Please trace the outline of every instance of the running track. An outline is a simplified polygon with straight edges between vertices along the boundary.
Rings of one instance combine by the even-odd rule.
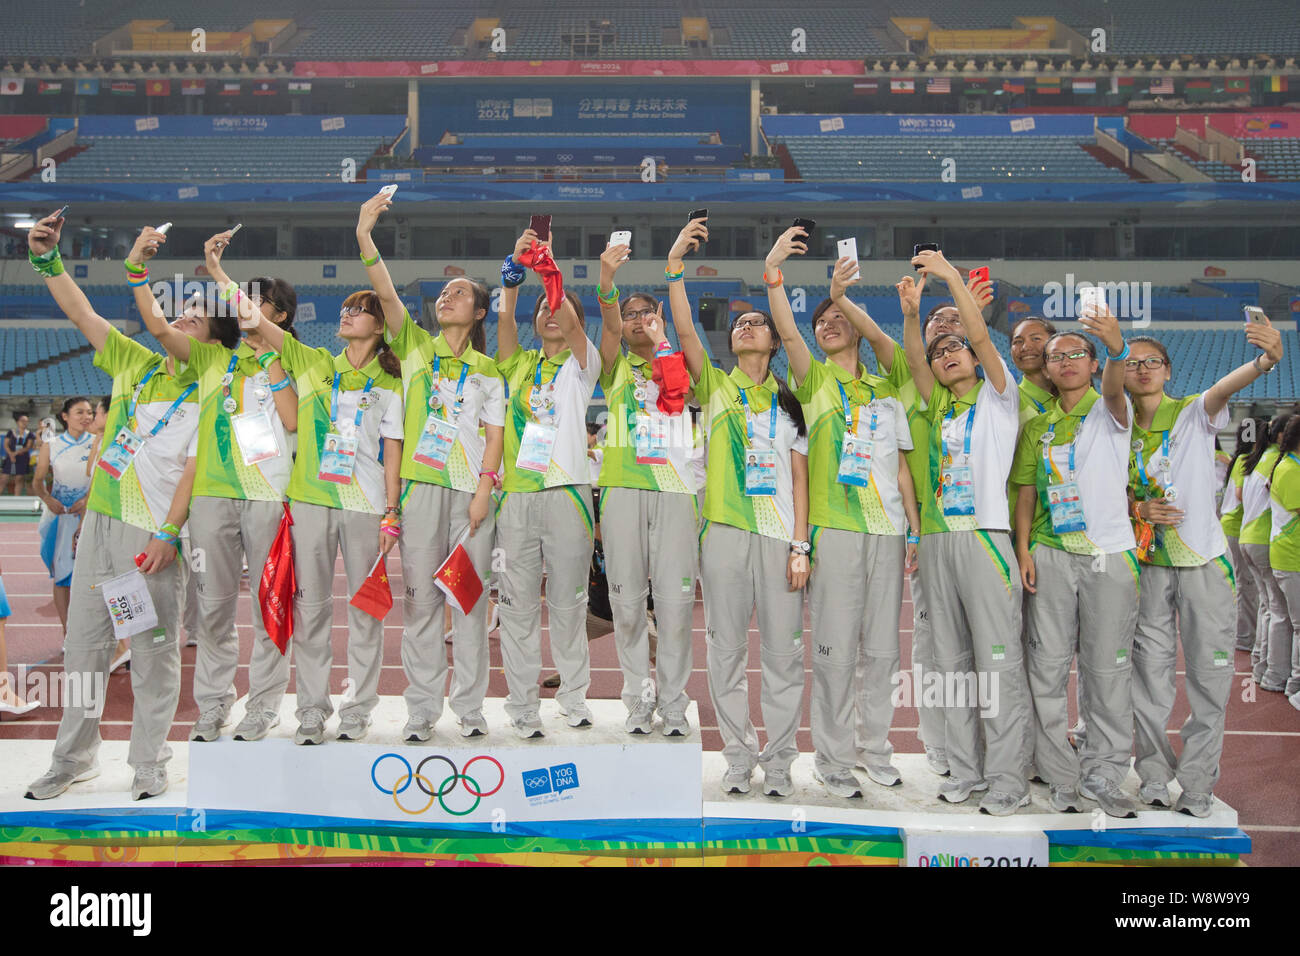
[[[1249,655],[1238,651],[1235,663],[1237,679],[1229,706],[1221,780],[1215,794],[1238,810],[1240,824],[1253,840],[1254,852],[1245,860],[1252,865],[1300,866],[1300,793],[1294,768],[1300,765],[1300,714],[1279,694],[1254,689],[1255,701],[1243,700],[1250,673]],[[3,522],[0,528],[4,543],[0,564],[14,615],[7,622],[9,670],[21,665],[57,671],[61,665],[61,631],[51,598],[48,575],[39,559],[35,523]],[[395,551],[388,566],[396,603],[385,622],[385,650],[379,694],[399,695],[406,685],[400,661],[402,580],[400,556]],[[698,704],[705,750],[722,749],[707,688],[702,604],[697,600],[694,618],[695,667],[687,691]],[[612,633],[590,643],[592,674],[590,698],[618,699],[622,684]],[[129,675],[121,670],[110,679],[110,693],[101,731],[106,740],[128,740],[132,698]],[[335,579],[333,691],[341,696],[346,675],[346,584],[339,561]],[[59,715],[55,709],[40,708],[21,720],[7,719],[0,726],[0,739],[54,739]],[[170,740],[184,740],[197,713],[191,690],[195,648],[184,648],[181,698]],[[915,709],[897,708],[890,737],[897,752],[921,753]],[[241,638],[241,666],[235,683],[241,695],[247,692],[247,664],[252,638],[250,598],[246,580],[239,600],[238,627]],[[749,689],[753,721],[763,735],[759,704],[758,633],[750,629]],[[488,694],[497,698],[507,695],[496,632],[490,638],[492,669]],[[910,669],[911,603],[905,596],[900,632],[903,666]],[[1178,695],[1170,726],[1176,731],[1188,714],[1180,659]],[[806,690],[798,744],[801,752],[812,752]],[[450,712],[445,710],[437,733],[450,736],[456,732]],[[544,639],[544,674],[554,673]],[[865,795],[869,802],[873,785],[868,783]],[[1175,732],[1174,749],[1182,746]],[[555,692],[542,688],[543,698]]]

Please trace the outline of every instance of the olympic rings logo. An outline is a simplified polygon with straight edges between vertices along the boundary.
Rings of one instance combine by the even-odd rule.
[[[465,816],[474,812],[480,804],[482,798],[489,797],[499,792],[505,783],[504,770],[499,761],[489,755],[478,755],[467,761],[462,770],[447,756],[437,754],[424,757],[413,771],[408,760],[401,754],[390,752],[379,756],[372,765],[371,772],[372,783],[382,793],[391,795],[397,808],[408,815],[422,815],[430,809],[436,801],[448,815]],[[494,787],[483,791],[476,780],[469,775],[470,766],[480,761],[485,761],[494,765],[498,772],[498,782]],[[399,760],[405,768],[405,774],[394,781],[391,788],[386,788],[378,782],[376,769],[382,761],[389,758]],[[448,806],[444,798],[455,790],[464,781],[464,789],[474,798],[474,802],[468,809],[456,810]],[[399,795],[408,789],[413,781],[419,790],[429,797],[425,805],[417,809],[410,809],[401,803]],[[435,789],[422,771],[430,761],[440,761],[446,764],[450,772]]]

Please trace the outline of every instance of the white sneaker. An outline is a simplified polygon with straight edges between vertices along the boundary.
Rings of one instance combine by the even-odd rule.
[[[926,752],[927,764],[930,770],[937,775],[947,777],[950,773],[950,768],[946,750],[942,748],[926,746]]]
[[[639,698],[625,720],[625,729],[629,734],[648,735],[653,731],[654,702]]]
[[[745,794],[749,793],[751,788],[750,783],[753,770],[740,765],[733,765],[728,767],[723,779],[722,788],[725,793],[736,793]]]
[[[850,771],[840,771],[823,775],[814,765],[813,775],[815,780],[823,786],[830,795],[841,798],[862,798],[862,790],[855,775]]]
[[[358,713],[350,713],[342,716],[337,734],[337,739],[343,741],[359,741],[367,735],[371,721],[369,717]]]
[[[486,735],[488,731],[487,725],[481,711],[476,710],[459,719],[461,737],[472,737]]]
[[[1029,805],[1030,799],[1027,793],[1018,799],[1013,795],[1005,792],[990,790],[982,799],[979,806],[979,811],[984,814],[998,816],[1008,816],[1014,814],[1016,810]]]
[[[132,800],[136,801],[160,795],[166,791],[168,786],[168,779],[165,767],[161,766],[140,768],[135,771],[131,790]]]
[[[1139,790],[1139,799],[1144,805],[1168,808],[1172,806],[1172,801],[1166,784],[1157,782],[1150,782],[1142,785]]]
[[[545,733],[537,711],[530,711],[512,720],[512,726],[520,739],[540,739],[545,737]]]
[[[581,702],[567,707],[565,711],[567,725],[572,728],[588,728],[592,726],[592,715],[586,704]]]
[[[985,791],[989,788],[985,781],[969,782],[964,782],[956,780],[950,777],[940,785],[938,795],[941,800],[953,804],[959,804],[965,802],[974,792]]]
[[[767,768],[764,773],[763,793],[768,796],[787,797],[793,794],[794,790],[789,769]]]
[[[864,768],[872,782],[883,787],[894,787],[901,784],[901,776],[898,770],[891,765],[886,764],[882,765],[866,766]]]
[[[401,734],[403,741],[410,743],[424,742],[430,739],[434,731],[433,723],[425,717],[418,715],[411,715],[405,725]]]
[[[325,723],[325,714],[319,709],[314,707],[305,709],[300,719],[300,723],[294,735],[294,743],[298,745],[320,745],[324,743]],[[259,739],[264,733],[247,739]],[[245,724],[241,723],[240,727],[244,728]]]
[[[1097,802],[1106,815],[1122,819],[1136,818],[1136,805],[1117,785],[1105,778],[1095,774],[1083,778],[1079,786],[1079,792],[1083,797]]]
[[[665,736],[682,737],[690,735],[690,725],[683,712],[672,711],[660,714],[663,722],[662,733]]]

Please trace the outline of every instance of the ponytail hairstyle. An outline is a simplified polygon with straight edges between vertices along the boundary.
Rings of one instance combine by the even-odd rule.
[[[294,322],[298,301],[296,290],[293,285],[284,279],[266,276],[252,278],[246,285],[245,295],[260,295],[262,302],[269,302],[276,313],[285,312],[285,318],[279,326],[286,334],[294,334]]]
[[[1058,339],[1068,337],[1076,338],[1082,341],[1091,361],[1099,363],[1095,344],[1089,337],[1078,331],[1064,331],[1062,332],[1053,332],[1043,348],[1043,365],[1045,370],[1047,366],[1047,356],[1052,346]],[[1048,377],[1050,391],[1053,396],[1059,397],[1059,390],[1049,375]],[[1095,381],[1100,377],[1100,366],[1098,371],[1091,373],[1090,378]],[[1049,325],[1046,320],[1032,319],[1043,324],[1045,328]],[[1032,321],[1027,319],[1022,321]]]
[[[1268,448],[1278,443],[1286,426],[1293,416],[1289,414],[1278,414],[1268,424],[1265,436],[1258,438],[1252,451],[1247,458],[1244,470],[1245,474],[1252,474]]]
[[[1254,441],[1247,441],[1244,436],[1248,429],[1256,435],[1261,423],[1258,419],[1246,418],[1239,423],[1236,432],[1236,442],[1235,451],[1228,465],[1229,483],[1232,471],[1238,459],[1247,458],[1259,443],[1258,438]]]
[[[1270,485],[1277,466],[1286,454],[1295,452],[1300,446],[1300,416],[1292,415],[1288,420],[1278,440],[1279,454],[1270,471],[1269,481]]]
[[[92,406],[92,413],[94,407],[91,399],[85,396],[76,396],[68,398],[64,401],[56,417],[58,422],[62,424],[64,430],[67,431],[67,417],[73,407],[83,402]]]
[[[777,401],[780,408],[793,422],[800,437],[806,435],[806,423],[801,406],[784,379],[774,376],[777,386]],[[760,314],[769,331],[772,345],[769,355],[769,361],[778,354],[781,348],[781,340],[773,319],[768,313],[762,310],[752,309],[743,313],[739,313],[733,318],[728,331],[728,339],[730,348],[730,337],[738,320],[746,314]]]
[[[382,303],[377,293],[372,290],[361,290],[348,295],[342,304],[343,309],[358,307],[373,316],[378,322],[379,339],[376,348],[376,358],[385,373],[397,378],[401,378],[401,367],[400,362],[387,343],[384,336],[385,320]]]

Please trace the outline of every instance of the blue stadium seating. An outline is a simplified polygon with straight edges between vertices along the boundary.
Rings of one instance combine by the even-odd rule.
[[[1102,164],[1081,148],[1092,141],[1051,135],[1015,140],[1015,150],[1009,150],[1008,138],[995,136],[945,137],[905,136],[856,136],[839,134],[831,136],[791,135],[781,137],[804,180],[848,182],[883,181],[940,181],[943,160],[953,158],[960,181],[977,183],[1004,180],[1051,182],[1130,182],[1128,174]]]

